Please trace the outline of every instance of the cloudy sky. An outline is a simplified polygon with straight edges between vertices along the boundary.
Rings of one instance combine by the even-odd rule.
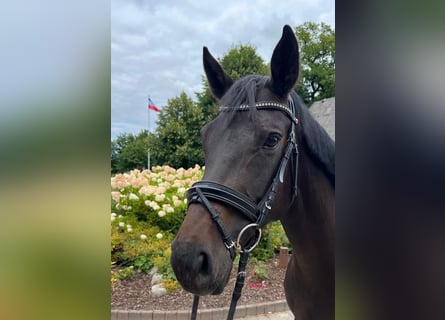
[[[183,90],[195,101],[195,92],[202,91],[202,78],[204,74],[202,64],[202,47],[207,46],[212,54],[217,58],[223,57],[233,45],[248,44],[257,48],[257,53],[268,63],[274,48],[281,35],[283,25],[288,24],[293,27],[306,21],[324,22],[335,28],[335,0],[242,0],[232,1],[210,0],[149,0],[112,0],[111,5],[111,65],[112,77],[111,134],[112,140],[121,133],[138,133],[148,127],[148,121],[150,117],[150,131],[154,130],[157,112],[147,110],[147,96],[149,95],[156,105],[161,108],[166,105],[168,100],[177,97]]]

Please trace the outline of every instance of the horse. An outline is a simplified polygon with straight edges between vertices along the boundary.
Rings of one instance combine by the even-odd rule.
[[[301,99],[294,90],[299,76],[299,49],[297,40],[290,26],[286,25],[272,55],[270,66],[271,76],[248,75],[234,81],[223,69],[207,48],[203,47],[203,63],[210,90],[221,108],[217,118],[202,127],[200,133],[205,156],[205,170],[202,180],[194,184],[188,191],[188,209],[184,220],[171,245],[171,265],[178,281],[184,289],[198,296],[220,294],[228,282],[236,252],[250,252],[259,241],[261,228],[271,221],[280,220],[293,249],[285,275],[284,288],[288,306],[296,319],[334,319],[335,235],[334,231],[335,215],[335,143],[311,115]]]

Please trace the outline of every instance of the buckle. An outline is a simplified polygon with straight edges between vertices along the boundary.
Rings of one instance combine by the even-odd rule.
[[[231,243],[224,242],[225,247],[229,250],[233,248],[236,244],[233,240],[230,239]]]

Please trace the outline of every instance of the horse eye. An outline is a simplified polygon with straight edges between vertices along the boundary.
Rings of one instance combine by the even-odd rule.
[[[277,133],[271,133],[267,138],[264,144],[264,147],[267,148],[274,148],[278,144],[281,139],[281,135]]]

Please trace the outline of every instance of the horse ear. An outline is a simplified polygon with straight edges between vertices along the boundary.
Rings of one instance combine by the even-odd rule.
[[[223,70],[221,66],[210,53],[206,46],[203,49],[203,62],[206,75],[207,79],[208,79],[209,87],[213,95],[219,100],[227,91],[233,83],[233,79]]]
[[[298,79],[299,71],[299,50],[297,40],[291,27],[287,25],[284,25],[282,36],[274,50],[271,61],[271,82],[272,90],[281,98],[285,98],[295,85]]]

